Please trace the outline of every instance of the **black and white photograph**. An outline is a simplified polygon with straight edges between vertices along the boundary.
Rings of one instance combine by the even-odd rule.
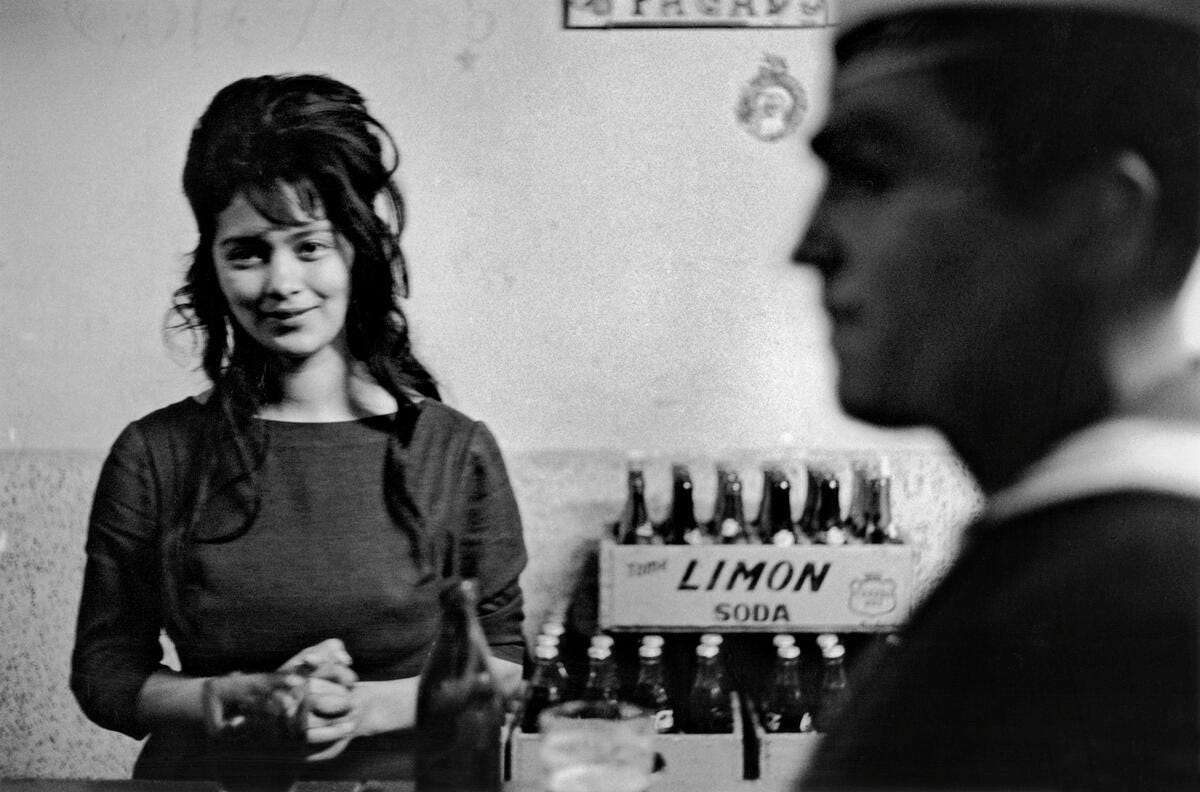
[[[10,792],[815,792],[819,790],[1200,790],[1200,2],[1196,0],[0,0],[0,790]]]

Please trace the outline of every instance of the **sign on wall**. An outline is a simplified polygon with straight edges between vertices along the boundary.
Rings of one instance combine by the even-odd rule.
[[[914,601],[914,550],[907,546],[825,546],[811,545],[784,547],[765,545],[657,546],[616,545],[610,542],[602,544],[600,559],[600,623],[607,629],[714,631],[721,632],[752,631],[806,632],[813,631],[881,631],[895,628],[907,619]]]
[[[824,27],[834,24],[835,20],[830,9],[831,0],[564,0],[564,27],[571,29],[666,28],[805,28]]]

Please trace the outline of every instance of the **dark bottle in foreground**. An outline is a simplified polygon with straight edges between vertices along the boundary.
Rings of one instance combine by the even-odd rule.
[[[637,679],[632,695],[632,702],[644,708],[652,713],[654,728],[657,733],[669,733],[675,731],[675,715],[666,680],[662,660],[662,644],[644,643],[639,648],[639,670]]]
[[[536,664],[528,686],[523,706],[521,729],[527,733],[535,733],[539,731],[538,718],[542,710],[564,701],[566,686],[566,673],[562,663],[559,659],[557,647],[546,643],[542,643],[535,647],[535,658]]]
[[[677,464],[672,467],[673,484],[671,505],[664,531],[665,541],[669,544],[712,544],[712,538],[698,522],[695,515],[694,496],[694,489],[689,470],[686,466]]]
[[[812,721],[807,698],[804,693],[800,670],[800,649],[792,643],[778,646],[776,659],[770,683],[763,701],[763,728],[768,732],[798,732],[812,730]]]
[[[639,464],[631,463],[628,476],[626,505],[618,529],[618,540],[624,544],[662,544],[662,538],[655,529],[651,521],[645,499],[645,487],[644,472]]]
[[[696,650],[697,658],[695,674],[689,696],[688,719],[688,731],[695,733],[727,733],[732,731],[733,721],[731,696],[722,678],[718,646],[701,643]]]
[[[420,677],[416,714],[415,788],[421,792],[498,792],[501,788],[501,730],[504,720],[504,704],[489,667],[490,651],[475,612],[476,599],[473,581],[449,583],[441,594],[442,613],[440,631]]]
[[[825,732],[837,721],[844,708],[850,693],[843,663],[845,648],[839,644],[832,644],[822,648],[823,660],[823,667],[817,707],[814,716],[814,725],[818,731]]]

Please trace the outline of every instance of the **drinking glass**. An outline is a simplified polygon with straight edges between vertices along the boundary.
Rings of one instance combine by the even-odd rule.
[[[547,709],[538,717],[542,736],[540,754],[544,771],[545,792],[645,792],[650,786],[654,764],[654,737],[653,714],[645,709],[631,704],[599,701],[571,701]]]

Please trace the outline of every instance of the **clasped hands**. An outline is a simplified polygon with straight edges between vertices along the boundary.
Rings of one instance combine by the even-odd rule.
[[[361,706],[352,692],[358,677],[350,668],[352,660],[340,639],[329,639],[299,652],[274,672],[241,674],[236,672],[206,680],[203,690],[204,721],[207,734],[218,739],[241,742],[289,754],[302,761],[319,762],[337,757],[355,735],[362,717]]]

